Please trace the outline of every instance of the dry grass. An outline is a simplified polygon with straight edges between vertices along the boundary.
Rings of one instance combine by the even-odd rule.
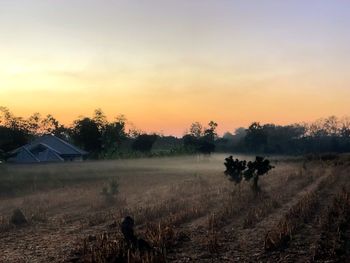
[[[326,211],[320,219],[320,232],[319,237],[315,243],[313,247],[313,252],[312,261],[330,261],[335,259],[346,260],[349,256],[347,249],[349,245],[349,240],[350,236],[349,232],[350,222],[350,192],[343,188],[341,192],[335,196],[331,205]]]
[[[213,214],[208,217],[208,233],[207,244],[208,250],[210,254],[212,257],[217,254],[219,253],[219,241],[217,225],[218,225],[216,219],[215,214]]]
[[[294,234],[302,224],[306,222],[311,217],[317,206],[318,202],[318,196],[316,192],[312,192],[304,195],[300,201],[295,205],[289,209],[289,210],[282,218],[278,223],[278,224],[268,231],[265,237],[264,248],[268,251],[276,249],[285,248],[292,239]]]
[[[260,180],[262,191],[257,198],[252,192],[249,183],[242,183],[240,188],[228,181],[223,174],[223,154],[208,159],[186,158],[166,158],[130,161],[92,162],[58,166],[48,166],[30,167],[26,170],[22,167],[8,167],[7,172],[31,174],[50,172],[50,178],[63,170],[65,175],[60,178],[60,187],[55,186],[26,191],[17,196],[10,196],[0,199],[0,230],[3,235],[0,240],[4,253],[0,257],[0,261],[14,262],[22,256],[28,261],[48,262],[59,262],[73,260],[81,262],[166,262],[170,261],[185,262],[187,257],[196,261],[223,261],[223,253],[229,254],[231,250],[238,254],[246,254],[239,247],[253,248],[260,247],[253,243],[268,231],[265,242],[267,250],[283,247],[286,239],[290,243],[300,227],[312,216],[319,201],[318,191],[337,180],[335,169],[347,169],[347,165],[320,164],[314,161],[304,164],[299,161],[279,161],[276,169]],[[119,230],[119,221],[128,214],[135,219],[137,235],[148,241],[153,247],[152,251],[145,253],[131,249],[125,243]],[[106,204],[100,191],[109,179],[119,177],[119,195],[113,204]],[[21,229],[16,229],[7,222],[12,210],[17,207],[21,208],[31,224]],[[321,182],[316,191],[305,191],[328,171],[331,175]],[[256,234],[244,238],[244,232],[249,230]],[[66,179],[77,174],[79,179]],[[280,218],[276,222],[275,214]],[[303,195],[298,194],[305,190]]]

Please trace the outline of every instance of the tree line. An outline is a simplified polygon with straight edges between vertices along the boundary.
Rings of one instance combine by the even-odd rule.
[[[89,152],[90,158],[100,158],[107,154],[111,155],[120,149],[122,146],[136,152],[149,152],[158,136],[155,134],[147,134],[135,129],[130,129],[126,132],[126,121],[125,116],[121,115],[109,122],[101,109],[96,109],[92,117],[81,117],[73,121],[72,126],[66,126],[60,123],[57,119],[50,115],[42,117],[39,113],[35,113],[28,118],[18,117],[13,114],[6,107],[0,107],[0,155],[4,156],[9,152],[28,143],[39,136],[46,134],[51,134],[61,138],[74,144]]]
[[[76,145],[89,152],[89,158],[113,158],[139,155],[160,154],[187,154],[196,153],[209,154],[215,151],[224,152],[278,154],[295,154],[337,152],[350,152],[350,118],[339,119],[334,116],[308,124],[296,124],[283,126],[272,124],[261,124],[257,122],[252,123],[248,128],[238,128],[233,133],[227,132],[221,138],[217,133],[218,124],[212,120],[205,126],[198,122],[193,123],[181,138],[160,135],[155,133],[149,134],[134,128],[127,128],[127,120],[122,114],[109,122],[101,109],[96,109],[91,117],[80,117],[73,121],[72,125],[68,126],[61,123],[52,115],[42,116],[37,112],[27,118],[15,116],[10,110],[4,107],[0,107],[0,159],[5,159],[11,151],[26,144],[39,136],[46,134],[52,134]]]
[[[310,123],[306,123],[289,125],[284,126],[272,124],[268,124],[262,125],[257,122],[252,123],[247,129],[243,128],[239,128],[233,133],[225,133],[224,136],[216,141],[217,150],[222,151],[231,151],[245,153],[285,154],[292,154],[296,155],[314,153],[339,153],[350,152],[350,118],[346,117],[340,119],[334,116],[326,118]]]

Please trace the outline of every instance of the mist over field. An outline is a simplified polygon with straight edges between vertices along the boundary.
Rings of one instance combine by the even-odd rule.
[[[135,184],[146,184],[150,186],[154,184],[183,180],[187,178],[191,178],[201,171],[206,170],[217,173],[221,173],[223,169],[223,161],[226,156],[225,154],[215,154],[211,156],[204,156],[196,155],[175,157],[153,158],[125,159],[124,160],[90,161],[72,163],[48,164],[43,164],[37,165],[33,164],[21,165],[3,165],[1,168],[0,182],[1,180],[1,194],[5,196],[8,195],[19,195],[23,192],[28,193],[33,190],[33,187],[43,190],[49,190],[52,188],[59,188],[76,184],[82,182],[98,182],[116,178],[122,182],[125,180],[133,180]],[[248,159],[252,159],[252,156],[245,156]],[[167,177],[162,175],[167,173]],[[239,158],[244,156],[238,155]]]
[[[331,229],[326,228],[326,213],[333,213],[332,199],[345,198],[343,205],[348,205],[349,196],[345,191],[350,185],[347,175],[350,162],[349,156],[297,157],[269,157],[275,167],[270,173],[259,180],[259,195],[253,193],[250,182],[242,181],[239,185],[229,181],[223,172],[223,161],[228,154],[213,154],[209,156],[198,155],[188,156],[99,161],[53,164],[1,165],[1,177],[0,220],[2,262],[45,262],[48,258],[55,262],[104,262],[113,257],[118,262],[124,262],[123,255],[128,251],[119,227],[123,217],[130,216],[135,220],[137,236],[147,241],[152,247],[152,251],[142,254],[136,251],[132,256],[136,263],[144,260],[184,262],[189,257],[196,261],[229,260],[235,262],[239,260],[279,260],[292,253],[304,260],[313,258],[315,253],[320,258],[336,258],[322,255],[324,249],[333,249],[313,234],[319,233],[319,222],[331,239],[336,238]],[[15,208],[20,208],[27,221],[25,225],[15,226],[11,222]],[[233,155],[240,160],[254,161],[255,156]],[[287,241],[279,238],[286,237],[293,233],[293,240]],[[281,226],[286,223],[290,228],[286,233]],[[116,193],[108,193],[116,182]],[[346,258],[346,247],[343,252],[337,258]],[[242,241],[245,245],[246,250],[238,247]],[[316,249],[316,245],[326,246],[321,250]],[[288,246],[282,253],[279,246]],[[306,219],[309,228],[302,227]],[[347,210],[338,210],[346,216]],[[305,243],[301,249],[300,241]]]

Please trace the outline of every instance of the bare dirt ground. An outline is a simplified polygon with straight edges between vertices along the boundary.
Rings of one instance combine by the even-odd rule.
[[[109,183],[105,179],[82,182],[54,189],[35,191],[19,196],[3,197],[0,201],[0,262],[122,262],[107,253],[114,254],[120,237],[118,224],[123,217],[130,215],[135,219],[137,234],[153,245],[161,256],[151,262],[347,262],[350,250],[349,241],[350,225],[345,222],[350,220],[346,192],[350,190],[349,163],[344,161],[337,163],[333,161],[325,162],[282,159],[273,163],[277,167],[260,180],[261,191],[257,197],[252,193],[249,183],[243,182],[240,187],[236,186],[224,176],[223,155],[215,155],[211,157],[189,157],[129,160],[123,161],[93,162],[60,166],[28,167],[35,173],[38,169],[42,173],[63,170],[71,176],[82,171],[96,175],[109,173],[119,178],[119,193],[117,199],[112,204],[106,203],[101,193],[103,186]],[[27,226],[16,228],[7,223],[12,212],[16,207],[21,208],[29,221]],[[13,173],[17,175],[23,167],[13,167]],[[335,200],[342,200],[343,206],[339,206]],[[335,230],[330,226],[338,224],[339,228]],[[331,242],[324,242],[324,236]],[[335,218],[345,218],[340,222]],[[319,247],[328,254],[321,253]]]

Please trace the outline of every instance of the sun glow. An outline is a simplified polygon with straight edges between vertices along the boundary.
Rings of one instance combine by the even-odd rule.
[[[17,0],[3,6],[3,12],[0,16],[0,27],[3,37],[9,40],[0,42],[0,105],[9,107],[15,114],[27,116],[34,112],[51,113],[67,125],[80,115],[90,115],[95,108],[101,107],[110,118],[123,113],[137,126],[146,131],[162,131],[167,134],[180,135],[194,121],[207,122],[212,119],[219,123],[219,131],[223,132],[256,121],[282,123],[308,121],[330,115],[346,116],[350,109],[346,99],[350,95],[348,70],[350,58],[350,36],[345,25],[350,20],[345,11],[348,4],[336,6],[320,3],[314,11],[314,6],[288,1],[278,5],[272,1],[267,1],[265,5],[256,7],[243,2],[220,4],[205,0],[201,5],[186,1],[180,1],[174,4],[157,1],[156,9],[142,3],[136,4],[122,1],[101,6],[97,1],[89,1],[81,12],[81,2],[44,3],[40,1],[30,0],[21,6]]]

